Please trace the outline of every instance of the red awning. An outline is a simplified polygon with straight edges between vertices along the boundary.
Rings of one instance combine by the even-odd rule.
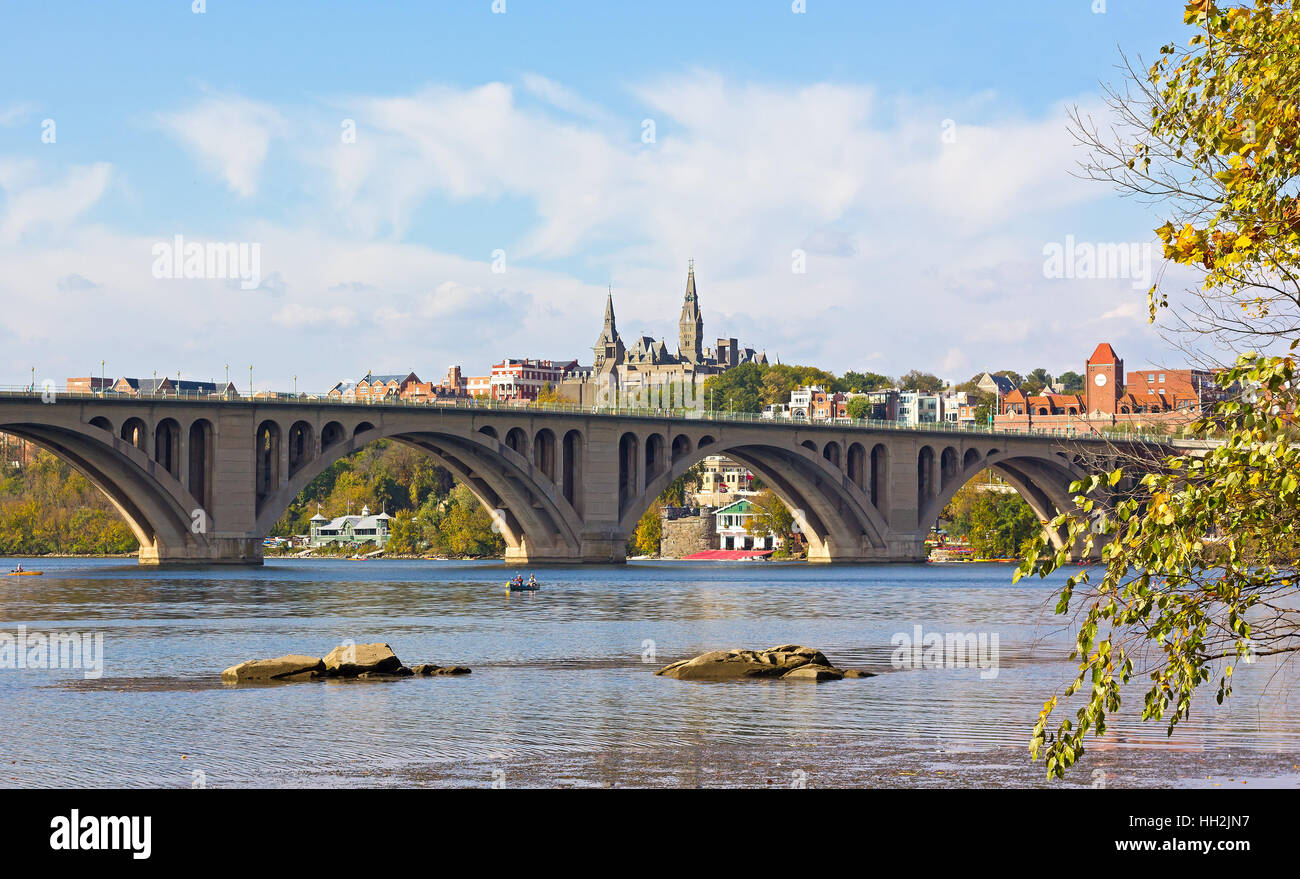
[[[717,549],[698,552],[684,557],[683,560],[709,560],[738,561],[763,558],[772,554],[773,550],[727,550]]]

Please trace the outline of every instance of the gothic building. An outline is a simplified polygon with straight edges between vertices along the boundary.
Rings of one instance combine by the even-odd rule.
[[[603,327],[593,347],[593,365],[590,370],[578,369],[559,388],[562,395],[584,404],[596,403],[596,387],[625,394],[672,385],[693,388],[702,386],[704,379],[744,363],[768,364],[766,355],[751,348],[741,348],[735,338],[718,338],[714,348],[704,348],[704,330],[692,260],[688,267],[685,294],[679,321],[679,336],[676,352],[671,351],[665,341],[646,336],[638,336],[625,343],[616,326],[612,292],[607,296]],[[681,401],[674,399],[674,405],[681,405]]]

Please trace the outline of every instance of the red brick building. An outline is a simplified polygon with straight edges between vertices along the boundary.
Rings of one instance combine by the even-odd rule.
[[[508,359],[492,366],[490,381],[491,396],[495,399],[506,401],[534,401],[542,389],[548,386],[554,388],[558,386],[567,372],[577,366],[577,360],[563,361],[520,359]]]
[[[1126,372],[1124,362],[1108,343],[1099,344],[1085,364],[1085,396],[1053,394],[1028,395],[1018,388],[1003,396],[993,428],[1012,430],[1036,429],[1086,433],[1102,427],[1149,424],[1174,424],[1191,422],[1225,394],[1215,383],[1213,371],[1190,369],[1173,370],[1157,368]]]

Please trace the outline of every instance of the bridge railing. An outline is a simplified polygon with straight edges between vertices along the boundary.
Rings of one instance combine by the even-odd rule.
[[[1133,430],[1126,426],[1089,426],[1085,428],[990,428],[984,425],[949,422],[926,422],[912,423],[886,420],[841,418],[816,420],[770,416],[728,410],[611,406],[586,406],[565,402],[517,402],[478,397],[463,399],[413,399],[390,396],[378,398],[350,399],[337,394],[305,392],[259,392],[251,398],[241,395],[190,391],[139,394],[114,391],[69,391],[56,388],[0,385],[0,399],[11,398],[49,402],[67,399],[104,400],[139,403],[181,401],[254,405],[295,403],[392,408],[446,409],[513,412],[534,411],[560,414],[595,415],[732,423],[777,424],[817,428],[836,427],[876,431],[893,430],[991,436],[1022,435],[1164,444],[1185,442],[1186,438],[1167,433]]]

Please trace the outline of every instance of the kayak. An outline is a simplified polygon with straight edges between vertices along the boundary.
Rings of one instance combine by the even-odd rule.
[[[43,571],[12,571],[5,574],[8,576],[36,576],[43,575]]]
[[[526,583],[522,584],[515,584],[511,582],[508,582],[506,587],[508,592],[521,591],[537,591],[540,587],[541,584],[530,585]]]

